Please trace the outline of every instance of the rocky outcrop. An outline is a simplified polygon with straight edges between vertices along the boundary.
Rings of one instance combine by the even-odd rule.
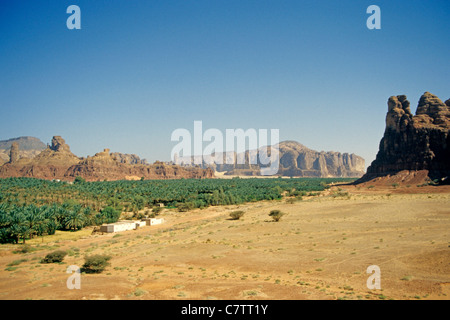
[[[26,136],[24,137],[14,138],[0,141],[0,165],[11,161],[10,156],[10,152],[12,144],[16,143],[18,152],[17,154],[17,158],[12,161],[16,161],[21,158],[25,158],[30,159],[34,157],[47,147],[42,141],[37,138],[33,137]]]
[[[110,149],[104,149],[104,151],[96,154],[92,157],[88,157],[75,165],[71,166],[64,175],[64,179],[73,179],[79,175],[88,181],[109,180],[126,180],[153,179],[166,179],[189,178],[214,178],[214,173],[211,169],[191,168],[185,168],[175,165],[170,165],[160,162],[156,162],[152,165],[144,164],[132,164],[123,162],[118,159],[116,153],[110,153]]]
[[[70,148],[60,136],[55,136],[52,140],[52,144],[32,159],[26,158],[21,158],[14,162],[10,162],[0,167],[0,178],[13,177],[31,177],[45,179],[61,179],[69,167],[79,162],[81,160],[71,152]]]
[[[280,156],[280,166],[279,175],[288,176],[311,177],[359,177],[364,174],[365,166],[365,162],[363,158],[354,154],[335,152],[331,151],[327,152],[322,151],[320,152],[310,149],[294,141],[287,141],[279,144]]]
[[[366,181],[377,177],[394,175],[404,170],[412,172],[426,170],[430,179],[444,179],[450,176],[450,103],[448,99],[444,104],[438,97],[426,91],[420,98],[415,116],[411,113],[409,100],[403,95],[390,97],[388,101],[388,110],[386,118],[386,129],[380,143],[378,154],[361,181]]]
[[[69,167],[74,164],[78,163],[81,160],[71,152],[69,145],[67,145],[62,137],[58,136],[54,136],[51,145],[49,146],[43,151],[33,159],[33,163],[44,165],[50,165],[65,166]]]
[[[148,164],[148,162],[144,159],[141,160],[140,157],[134,154],[125,154],[117,152],[111,153],[111,155],[115,160],[116,160],[122,163],[129,164]]]
[[[67,145],[63,138],[58,135],[52,138],[52,143],[44,150],[32,159],[27,159],[23,158],[0,166],[0,178],[13,177],[31,177],[43,179],[48,179],[73,180],[79,175],[87,181],[110,180],[119,180],[126,179],[130,180],[145,179],[165,179],[188,178],[210,178],[214,177],[214,173],[212,169],[190,168],[185,168],[174,165],[169,165],[160,162],[150,165],[135,155],[129,155],[118,153],[110,153],[110,149],[105,149],[91,157],[83,158],[79,158],[71,152],[69,145]]]
[[[365,171],[365,160],[361,157],[354,154],[342,153],[330,151],[331,152],[320,152],[310,149],[295,141],[285,141],[278,144],[279,154],[279,169],[277,175],[297,177],[361,177]],[[256,176],[260,175],[262,165],[258,159],[255,164],[251,164],[249,160],[251,152],[247,151],[241,158],[245,157],[246,160],[244,164],[239,164],[238,155],[234,153],[227,153],[226,155],[218,154],[223,157],[223,164],[211,164],[206,161],[201,165],[204,167],[211,167],[218,172],[225,172],[225,175],[239,175]],[[181,158],[181,162],[189,165],[193,160]],[[235,160],[226,163],[227,158]]]
[[[13,142],[11,145],[10,152],[10,158],[9,163],[13,164],[17,162],[19,158],[19,146],[17,142]]]

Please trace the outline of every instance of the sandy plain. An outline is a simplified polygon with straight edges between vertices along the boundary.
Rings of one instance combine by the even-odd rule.
[[[115,234],[91,235],[92,229],[88,228],[77,232],[59,232],[55,235],[36,238],[27,242],[35,250],[28,253],[14,253],[21,245],[0,245],[0,299],[91,300],[101,299],[186,300],[224,299],[237,300],[326,300],[330,299],[397,300],[450,299],[450,186],[433,187],[379,185],[335,186],[317,196],[305,197],[298,201],[289,200],[256,202],[237,206],[222,206],[182,213],[166,209],[159,215],[167,221],[163,224]],[[112,257],[110,265],[100,274],[81,274],[81,288],[69,290],[66,283],[70,274],[65,272],[70,265],[82,266],[85,255],[106,254]],[[62,264],[41,264],[40,260],[48,253],[61,249],[69,252]],[[367,268],[373,264],[380,268],[381,289],[369,289]],[[287,213],[279,222],[273,222],[268,215],[275,208]],[[240,220],[229,220],[229,213],[235,210],[242,210],[246,212]]]

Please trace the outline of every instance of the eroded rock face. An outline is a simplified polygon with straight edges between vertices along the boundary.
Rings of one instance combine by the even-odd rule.
[[[450,176],[450,99],[443,103],[438,97],[426,91],[421,97],[418,104],[416,115],[412,114],[409,108],[409,102],[405,95],[390,97],[388,101],[388,110],[386,118],[386,127],[384,135],[380,142],[379,151],[363,179],[368,180],[379,176],[392,175],[404,170],[414,171],[427,170],[431,179],[441,179]]]
[[[111,154],[113,158],[122,163],[133,164],[148,164],[146,160],[144,159],[140,159],[140,157],[134,154],[125,154],[117,152],[115,152]]]
[[[10,158],[9,163],[11,163],[12,164],[17,162],[19,158],[19,146],[17,142],[13,142],[11,145],[10,152]]]
[[[50,148],[52,151],[64,153],[71,153],[69,145],[66,144],[64,139],[60,136],[54,136],[52,139],[52,144]]]
[[[312,150],[294,141],[286,141],[279,144],[280,156],[280,164],[279,175],[289,176],[312,177],[359,177],[363,175],[365,168],[365,162],[363,158],[354,154],[343,153],[330,151],[328,152]],[[293,161],[281,161],[285,158]]]
[[[81,176],[88,181],[107,180],[137,180],[142,178],[147,179],[165,179],[188,178],[214,178],[214,173],[211,169],[191,168],[185,168],[174,165],[168,165],[161,162],[157,162],[151,165],[145,164],[131,164],[123,161],[123,158],[118,158],[116,153],[110,153],[110,149],[104,149],[104,151],[96,154],[92,157],[89,157],[70,167],[66,172],[64,176],[65,179],[73,179],[77,176]]]
[[[214,173],[211,169],[191,168],[185,168],[173,165],[167,165],[163,163],[157,163],[149,165],[138,157],[134,155],[127,155],[119,153],[111,153],[109,149],[105,149],[91,157],[83,158],[79,158],[70,151],[70,148],[60,136],[53,137],[51,145],[44,150],[32,159],[20,159],[0,166],[0,178],[15,177],[31,177],[43,179],[50,179],[73,180],[79,175],[87,181],[110,180],[119,180],[158,179],[195,178],[214,178]]]
[[[47,147],[45,144],[37,138],[33,137],[25,136],[23,137],[14,138],[0,141],[0,166],[11,161],[10,154],[12,144],[15,143],[17,144],[17,158],[13,159],[14,163],[21,158],[26,158],[30,159],[34,157]],[[12,151],[15,153],[15,150]]]
[[[310,149],[295,141],[285,141],[278,144],[280,162],[279,163],[279,171],[276,175],[298,177],[361,177],[365,171],[365,160],[361,157],[354,154],[335,152],[320,152]],[[237,164],[238,155],[233,154],[234,160],[234,164],[227,164],[224,157],[224,164],[220,164],[216,165],[204,162],[203,167],[210,166],[219,172],[225,172],[226,175],[242,175],[257,176],[261,174],[261,168],[263,165],[258,160],[256,164],[250,164],[249,160],[249,150],[245,154],[246,164]],[[185,163],[189,163],[189,159],[184,159]]]
[[[66,171],[70,166],[79,162],[79,158],[74,155],[70,150],[70,148],[61,137],[55,136],[52,140],[52,144],[33,158],[21,158],[14,162],[10,162],[0,167],[0,178],[13,177],[31,177],[45,179],[61,179]]]

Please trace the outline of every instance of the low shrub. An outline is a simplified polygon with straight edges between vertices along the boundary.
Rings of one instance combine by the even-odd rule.
[[[281,217],[285,215],[285,213],[284,213],[279,210],[274,210],[270,211],[269,217],[270,215],[274,221],[277,222],[281,219]]]
[[[101,273],[106,267],[110,265],[109,261],[111,258],[110,256],[102,255],[97,254],[97,255],[88,256],[85,258],[85,262],[82,267],[80,271],[87,273]]]
[[[152,212],[156,215],[160,214],[164,209],[163,207],[157,206],[158,207],[153,207],[152,210]]]
[[[62,262],[64,258],[67,254],[67,252],[62,250],[57,250],[46,255],[41,261],[41,263],[58,263]]]
[[[236,211],[234,211],[230,213],[230,218],[231,216],[232,220],[238,220],[244,215],[244,211],[240,210]]]

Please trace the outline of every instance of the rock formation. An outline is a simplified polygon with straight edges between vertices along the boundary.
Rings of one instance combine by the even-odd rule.
[[[55,136],[52,140],[52,144],[32,159],[26,158],[22,158],[17,161],[8,163],[0,167],[0,178],[13,177],[32,177],[44,179],[61,179],[68,168],[80,161],[70,150],[70,148],[61,137]]]
[[[148,164],[148,162],[144,159],[141,160],[140,157],[134,154],[125,154],[117,152],[111,153],[111,155],[115,160],[116,160],[122,163],[129,164]]]
[[[68,167],[79,162],[81,160],[71,152],[69,145],[67,145],[62,137],[58,136],[54,136],[52,140],[52,144],[43,151],[33,159],[35,163],[43,165],[49,165],[47,164],[67,166]]]
[[[110,153],[110,149],[105,149],[91,157],[83,158],[79,158],[71,152],[70,148],[60,136],[53,137],[51,145],[44,150],[32,159],[27,159],[23,158],[0,166],[0,178],[13,177],[31,177],[43,179],[48,179],[73,180],[79,175],[87,181],[131,179],[135,180],[143,178],[148,179],[202,178],[210,178],[214,177],[214,173],[211,169],[191,168],[185,168],[174,165],[168,165],[159,162],[152,165],[147,164],[144,160],[140,160],[138,156],[118,153]]]
[[[364,174],[365,166],[365,162],[363,158],[354,154],[343,153],[330,151],[328,152],[312,150],[294,141],[286,141],[279,144],[280,156],[280,167],[279,174],[285,176],[316,177],[359,177]]]
[[[391,176],[405,170],[414,173],[426,169],[429,179],[444,179],[450,176],[450,99],[443,103],[438,97],[426,91],[420,98],[415,116],[410,112],[410,103],[404,95],[390,97],[388,101],[388,110],[386,118],[386,129],[380,143],[378,154],[360,182],[367,181],[376,177]]]
[[[30,137],[26,136],[27,137],[22,137],[5,140],[0,141],[0,165],[11,161],[10,156],[10,152],[12,144],[16,143],[18,149],[16,161],[21,158],[26,158],[30,159],[34,157],[47,147],[43,142],[38,139],[34,137]]]
[[[19,146],[17,142],[13,142],[11,145],[10,152],[10,158],[9,163],[11,163],[12,164],[17,162],[19,158]]]
[[[121,161],[124,159],[118,159],[116,153],[110,153],[110,149],[105,149],[104,151],[96,154],[92,157],[89,157],[70,167],[66,172],[64,176],[65,179],[73,179],[77,176],[81,176],[88,181],[107,180],[137,180],[142,178],[147,179],[165,179],[188,178],[210,178],[214,177],[214,173],[211,169],[189,168],[185,168],[174,165],[167,165],[161,162],[157,162],[151,165],[145,164],[132,164]]]
[[[297,177],[360,177],[364,174],[365,168],[365,162],[363,158],[354,154],[318,151],[312,150],[297,142],[293,141],[285,141],[278,144],[280,161],[277,175]],[[234,153],[227,153],[226,155],[218,154],[223,157],[223,164],[217,164],[211,165],[207,163],[209,161],[204,162],[202,166],[205,167],[210,166],[218,172],[225,172],[226,175],[243,175],[256,176],[260,175],[262,165],[259,161],[255,164],[249,164],[250,152],[246,151],[244,156],[246,160],[244,164],[237,164],[238,155]],[[229,164],[224,160],[228,157],[235,160]],[[188,159],[181,158],[180,162],[189,163]]]

